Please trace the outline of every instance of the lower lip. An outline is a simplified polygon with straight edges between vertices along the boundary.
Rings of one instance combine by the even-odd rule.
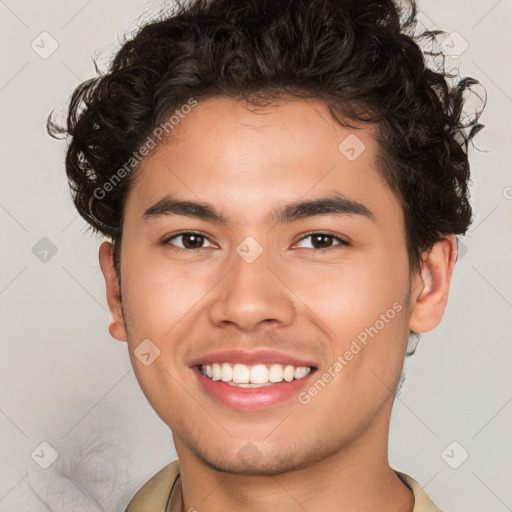
[[[228,407],[244,411],[259,411],[282,402],[299,393],[301,389],[307,385],[315,371],[314,369],[304,378],[286,382],[286,381],[256,388],[243,388],[230,385],[222,381],[214,381],[209,378],[202,375],[197,365],[193,370],[200,383],[208,394],[221,403]]]

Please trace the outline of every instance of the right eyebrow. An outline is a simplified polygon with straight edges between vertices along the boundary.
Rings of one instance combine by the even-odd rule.
[[[196,218],[212,222],[227,224],[227,220],[209,204],[176,199],[169,195],[166,195],[150,207],[144,211],[143,216],[146,219],[170,215],[178,215]]]

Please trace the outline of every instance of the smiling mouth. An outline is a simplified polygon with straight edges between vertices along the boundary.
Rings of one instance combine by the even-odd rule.
[[[302,379],[315,369],[314,367],[298,366],[278,364],[273,364],[269,365],[263,364],[247,365],[239,363],[232,364],[224,361],[224,363],[202,364],[198,366],[200,373],[205,377],[213,381],[221,381],[231,386],[246,388],[253,388],[270,386],[284,382],[289,382]]]

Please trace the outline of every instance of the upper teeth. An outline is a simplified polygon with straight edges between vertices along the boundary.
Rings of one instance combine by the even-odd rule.
[[[225,362],[220,364],[218,363],[208,364],[200,366],[201,373],[215,381],[223,380],[223,382],[235,384],[266,384],[282,382],[284,380],[288,382],[294,379],[301,379],[311,372],[311,367],[295,367],[291,365],[272,364],[268,367],[264,364],[257,364],[253,366],[249,366],[237,363],[233,365]]]

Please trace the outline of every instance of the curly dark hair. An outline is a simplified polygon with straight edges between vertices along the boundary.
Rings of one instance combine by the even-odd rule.
[[[122,46],[111,62],[107,73],[101,73],[77,86],[70,100],[66,126],[60,126],[48,116],[47,131],[57,139],[63,134],[70,137],[65,166],[74,202],[80,214],[95,231],[111,238],[114,245],[114,262],[119,276],[124,200],[138,168],[134,153],[170,115],[193,97],[196,102],[209,97],[224,96],[254,104],[269,103],[281,97],[310,98],[324,101],[335,121],[346,126],[368,123],[376,124],[380,151],[380,172],[399,200],[404,212],[407,249],[411,271],[419,269],[422,255],[446,234],[464,234],[472,221],[468,187],[470,172],[467,154],[469,141],[482,126],[477,122],[481,111],[463,123],[464,92],[477,82],[469,77],[456,80],[444,71],[444,64],[435,70],[428,67],[418,37],[413,34],[418,11],[413,0],[401,9],[391,0],[194,0],[179,3],[171,10],[139,28],[131,40],[124,39]],[[425,32],[423,36],[436,40],[440,32]],[[133,170],[129,173],[125,164],[130,160]]]

